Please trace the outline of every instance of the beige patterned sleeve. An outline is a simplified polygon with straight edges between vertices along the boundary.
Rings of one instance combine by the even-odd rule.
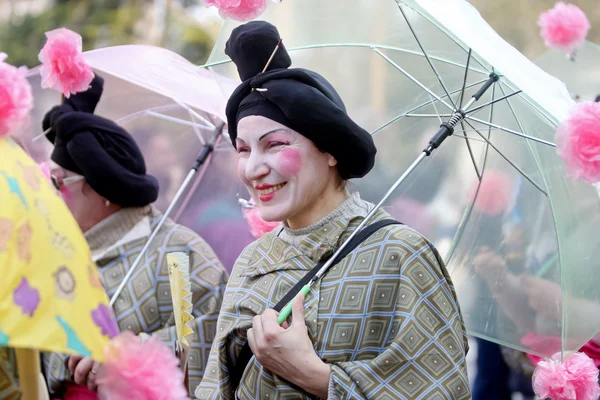
[[[72,375],[66,367],[66,363],[70,355],[55,353],[44,352],[42,355],[46,381],[49,390],[51,394],[58,394],[62,388],[65,382],[72,382]]]
[[[228,338],[234,326],[234,321],[237,321],[236,312],[232,309],[234,300],[236,296],[236,290],[239,286],[241,272],[247,264],[249,256],[252,252],[251,244],[243,250],[235,264],[231,273],[231,277],[225,292],[219,315],[215,337],[202,380],[195,390],[195,398],[205,400],[230,400],[235,398],[229,378],[229,373],[228,352],[235,347],[239,351],[245,342],[245,337],[243,338],[238,336],[239,342],[231,347],[228,346]]]
[[[414,238],[410,244],[406,244],[402,248],[411,252],[401,267],[398,285],[395,315],[392,332],[397,332],[389,339],[385,350],[372,359],[334,363],[332,369],[333,398],[354,399],[378,399],[382,398],[397,399],[467,399],[471,398],[466,369],[466,337],[463,323],[452,283],[444,266],[439,265],[433,252],[424,239],[415,245]],[[377,316],[367,316],[366,319],[375,319]]]
[[[16,364],[14,350],[7,348],[0,348],[0,399],[7,400],[19,400],[21,397],[21,392],[17,382],[17,377]]]

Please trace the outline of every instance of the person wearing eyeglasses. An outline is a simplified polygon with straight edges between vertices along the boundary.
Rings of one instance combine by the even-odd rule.
[[[47,137],[54,145],[51,157],[50,178],[77,221],[89,245],[106,293],[111,297],[146,243],[162,215],[153,205],[159,195],[158,181],[146,172],[145,160],[137,144],[129,133],[112,121],[93,114],[102,94],[103,80],[97,75],[88,90],[63,100],[62,104],[51,109],[44,118],[43,130],[51,129]],[[150,245],[144,259],[117,300],[113,308],[121,331],[128,330],[143,337],[147,334],[157,335],[171,348],[176,335],[166,256],[170,251],[189,253],[195,337],[191,346],[188,366],[190,387],[194,388],[200,381],[203,374],[205,354],[210,350],[227,277],[225,269],[208,244],[194,232],[168,219]],[[96,398],[96,377],[101,366],[90,359],[50,353],[44,355],[44,368],[49,388],[54,398],[75,399]]]

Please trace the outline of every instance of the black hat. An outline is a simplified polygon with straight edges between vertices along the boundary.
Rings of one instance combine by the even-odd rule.
[[[59,117],[62,112],[67,111],[79,111],[94,114],[96,107],[100,100],[103,92],[104,80],[101,76],[95,74],[88,90],[70,96],[68,99],[62,96],[62,105],[53,107],[50,111],[46,113],[42,122],[42,127],[44,132],[48,130],[53,124],[53,120]],[[51,131],[47,133],[47,138],[52,142],[54,142],[55,132]]]
[[[253,21],[235,28],[226,44],[225,52],[235,63],[243,83],[237,87],[228,102],[226,110],[229,133],[234,147],[237,134],[237,124],[242,118],[252,115],[260,115],[278,122],[300,133],[312,141],[319,149],[328,153],[336,158],[338,171],[343,179],[364,177],[374,165],[376,149],[370,134],[354,122],[348,115],[343,101],[330,83],[323,77],[315,72],[304,69],[287,69],[291,64],[291,60],[284,46],[279,46],[265,73],[261,73],[280,40],[278,30],[272,25],[263,21]]]
[[[90,113],[94,113],[95,109],[101,98],[103,92],[104,80],[101,76],[95,74],[88,90],[70,96],[68,99],[63,97],[63,103],[71,105],[74,111],[78,111]]]
[[[73,96],[63,104],[55,107],[47,113],[44,119],[52,130],[48,138],[55,146],[50,158],[63,168],[82,175],[94,190],[112,203],[125,207],[141,207],[152,203],[157,199],[159,186],[156,178],[146,173],[145,160],[139,148],[130,134],[112,121],[92,114],[100,97],[97,92],[91,93],[84,92]],[[86,111],[76,111],[73,107],[83,107]]]
[[[280,47],[269,64],[268,70],[283,68],[289,68],[292,64],[291,59],[280,39],[278,31],[276,27],[268,23],[261,21],[253,21],[247,23],[240,27],[234,29],[226,44],[225,53],[230,57],[237,67],[239,75],[242,81],[252,78],[262,72],[278,43]]]

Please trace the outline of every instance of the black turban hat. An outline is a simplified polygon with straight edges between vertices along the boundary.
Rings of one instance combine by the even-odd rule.
[[[152,203],[157,199],[159,186],[156,178],[147,174],[144,157],[132,136],[114,122],[91,113],[95,108],[102,92],[101,88],[99,94],[85,92],[74,95],[63,104],[49,111],[44,120],[52,130],[48,138],[55,146],[50,158],[63,168],[82,175],[94,190],[112,203],[125,207],[141,207]],[[83,108],[74,109],[74,104]]]
[[[282,124],[310,139],[320,150],[328,153],[336,158],[338,171],[343,179],[360,178],[367,174],[374,165],[376,149],[370,134],[354,122],[348,115],[343,101],[330,83],[320,75],[312,71],[298,68],[290,69],[291,60],[284,46],[279,47],[266,71],[261,73],[281,39],[275,26],[263,21],[253,21],[235,28],[226,44],[225,52],[236,65],[242,82],[233,93],[228,102],[226,110],[229,133],[232,143],[236,147],[237,124],[244,117],[254,115],[264,116]]]

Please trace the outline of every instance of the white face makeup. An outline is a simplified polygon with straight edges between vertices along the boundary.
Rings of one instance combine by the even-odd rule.
[[[84,232],[96,224],[101,218],[105,208],[104,201],[91,187],[87,186],[86,179],[71,171],[65,169],[53,162],[50,162],[51,174],[55,176],[57,181],[60,183],[59,193],[62,198],[82,230]]]
[[[320,203],[326,195],[338,182],[335,157],[320,151],[309,139],[279,123],[261,116],[248,116],[239,121],[237,141],[238,161],[238,174],[256,203],[262,218],[267,221],[288,221],[291,227],[299,227],[294,225],[303,225],[304,221],[311,222],[311,214],[322,208]],[[296,220],[298,224],[291,223]]]

